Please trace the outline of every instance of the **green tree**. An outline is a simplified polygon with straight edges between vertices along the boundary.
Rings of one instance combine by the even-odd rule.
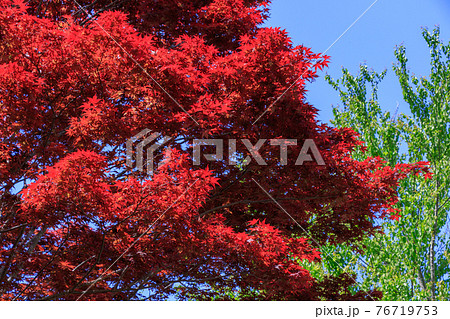
[[[427,77],[418,77],[411,73],[407,67],[406,49],[402,45],[395,50],[396,62],[393,67],[403,91],[403,97],[409,108],[411,114],[392,114],[382,109],[378,100],[378,87],[387,72],[379,74],[362,65],[357,76],[351,75],[347,69],[343,69],[343,76],[339,79],[335,80],[327,76],[327,80],[340,95],[341,107],[335,107],[333,124],[339,127],[350,127],[360,134],[360,138],[365,142],[364,149],[360,148],[352,155],[360,161],[369,156],[374,157],[378,156],[386,160],[386,165],[393,166],[399,163],[429,162],[433,174],[432,178],[412,176],[399,183],[399,201],[396,206],[397,213],[391,213],[392,220],[377,220],[382,231],[377,235],[364,239],[355,247],[342,246],[329,248],[337,249],[335,253],[345,257],[340,259],[341,267],[336,267],[328,260],[324,260],[322,272],[334,273],[344,271],[341,269],[351,269],[357,274],[363,289],[379,288],[383,293],[385,300],[449,300],[450,284],[449,214],[450,170],[449,164],[450,150],[450,43],[446,45],[441,41],[439,28],[435,28],[432,32],[423,28],[423,36],[430,50],[431,60],[431,74]],[[349,252],[360,251],[357,255]]]

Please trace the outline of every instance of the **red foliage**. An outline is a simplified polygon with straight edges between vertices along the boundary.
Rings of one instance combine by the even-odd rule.
[[[0,0],[0,181],[1,185],[0,250],[0,298],[75,300],[89,288],[83,299],[96,300],[138,299],[143,288],[148,298],[160,300],[178,292],[180,298],[225,298],[226,288],[256,299],[364,299],[368,294],[351,295],[347,289],[354,282],[346,275],[318,283],[299,265],[301,260],[320,261],[319,250],[304,232],[262,192],[252,179],[257,180],[320,243],[350,243],[376,231],[371,219],[387,214],[397,200],[398,182],[408,174],[426,172],[425,163],[387,167],[381,158],[370,158],[360,163],[349,156],[359,143],[353,130],[332,128],[316,121],[317,109],[305,102],[305,83],[316,77],[316,71],[327,66],[328,58],[302,46],[294,47],[284,30],[259,27],[267,14],[268,1],[250,0],[79,1],[94,17],[89,19],[72,1]],[[314,139],[327,166],[308,165],[296,166],[294,157],[284,166],[277,165],[276,149],[268,147],[260,152],[268,166],[249,165],[243,170],[229,165],[224,161],[193,166],[184,147],[186,139],[207,137],[244,139],[279,138]],[[151,178],[126,169],[123,147],[127,139],[145,128],[173,137],[170,158]],[[300,76],[299,80],[256,126],[250,124]],[[289,149],[298,154],[302,145]]]

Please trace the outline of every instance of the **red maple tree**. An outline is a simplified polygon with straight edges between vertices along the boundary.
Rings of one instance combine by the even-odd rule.
[[[321,257],[317,244],[351,242],[378,231],[372,222],[374,217],[387,215],[396,201],[398,181],[410,173],[420,173],[426,170],[424,163],[387,167],[380,158],[370,158],[363,162],[354,161],[349,155],[360,143],[352,130],[333,128],[318,122],[316,109],[305,101],[305,84],[316,77],[316,71],[327,66],[328,58],[301,46],[294,47],[285,30],[261,27],[268,14],[269,0],[100,0],[96,1],[0,0],[0,189],[1,202],[0,233],[0,298],[4,300],[117,300],[181,298],[224,299],[236,294],[242,299],[284,300],[369,299],[380,295],[376,292],[360,292],[353,296],[348,288],[355,283],[349,275],[317,281],[300,265],[303,260],[318,262]],[[193,138],[244,139],[252,140],[278,138],[315,141],[326,164],[322,166],[309,162],[297,167],[293,155],[285,166],[279,164],[279,148],[267,146],[259,152],[268,165],[229,166],[226,160],[193,166],[186,146]],[[144,128],[172,137],[170,158],[150,177],[125,167],[125,142]],[[270,106],[270,110],[256,125],[251,123]],[[289,154],[299,154],[299,145],[289,147]],[[238,145],[238,154],[248,155],[247,149]],[[263,190],[284,207],[284,212]],[[297,84],[277,100],[297,79]]]

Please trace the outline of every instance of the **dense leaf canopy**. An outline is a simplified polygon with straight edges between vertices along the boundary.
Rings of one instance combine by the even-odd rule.
[[[181,298],[210,299],[260,299],[269,300],[368,299],[377,297],[378,293],[362,291],[353,296],[347,288],[355,283],[350,276],[328,277],[319,283],[302,265],[302,261],[318,262],[321,257],[319,245],[326,243],[352,243],[378,231],[371,221],[376,216],[389,216],[396,201],[399,181],[410,173],[419,174],[425,170],[425,163],[387,167],[379,157],[358,161],[351,158],[352,152],[360,143],[354,130],[331,128],[317,120],[317,109],[305,101],[305,84],[315,78],[317,70],[327,67],[328,58],[301,46],[294,47],[285,30],[260,27],[268,13],[268,2],[252,0],[76,1],[0,0],[0,193],[1,199],[0,238],[0,299],[39,300],[117,300]],[[267,146],[259,153],[269,165],[228,165],[227,161],[205,162],[200,166],[192,166],[190,141],[194,138],[248,139],[254,143],[259,139],[313,139],[327,165],[320,166],[311,161],[297,167],[293,155],[285,166],[279,164],[279,148]],[[144,128],[172,137],[169,157],[152,177],[126,168],[125,163],[125,142]],[[265,194],[255,181],[283,206],[297,224]],[[236,151],[244,157],[249,153],[241,144]],[[269,107],[269,111],[257,124],[251,123]],[[289,148],[289,152],[299,154],[300,144]],[[276,99],[290,87],[280,100]]]

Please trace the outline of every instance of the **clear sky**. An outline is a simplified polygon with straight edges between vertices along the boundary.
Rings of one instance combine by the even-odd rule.
[[[380,86],[379,94],[382,107],[387,110],[395,111],[398,100],[400,107],[399,112],[408,113],[408,108],[402,99],[400,87],[392,70],[392,65],[395,60],[394,51],[396,45],[405,44],[411,71],[417,75],[425,76],[429,74],[429,51],[421,34],[421,27],[427,27],[431,29],[436,25],[441,25],[441,38],[447,44],[450,40],[450,0],[379,0],[327,53],[331,58],[330,68],[318,73],[319,77],[316,82],[307,85],[308,93],[307,100],[320,110],[319,119],[327,123],[332,117],[332,105],[339,104],[339,95],[325,82],[324,77],[327,73],[334,78],[340,77],[342,67],[349,69],[352,74],[356,74],[360,64],[365,63],[371,68],[378,72],[388,68],[388,75]],[[375,0],[312,0],[308,1],[298,0],[273,0],[270,13],[271,17],[265,25],[269,26],[280,27],[287,30],[295,45],[302,44],[311,48],[316,52],[324,52]]]

